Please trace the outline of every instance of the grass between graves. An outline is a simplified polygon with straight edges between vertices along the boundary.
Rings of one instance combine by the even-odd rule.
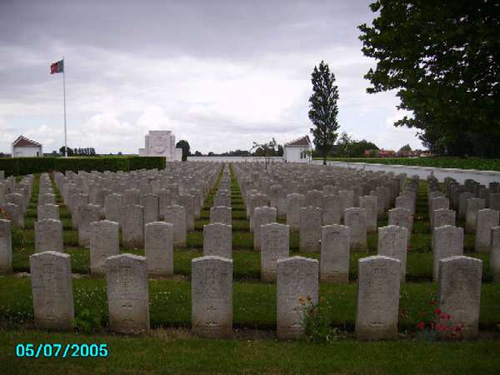
[[[237,183],[233,175],[231,186],[232,198],[232,208],[234,279],[239,280],[260,280],[260,253],[253,250],[253,232],[250,232],[242,196]],[[432,263],[431,236],[428,221],[426,185],[423,181],[418,192],[417,210],[414,226],[414,232],[411,236],[411,247],[408,254],[407,269],[407,281],[427,282],[432,281]],[[15,272],[29,272],[29,256],[34,253],[34,225],[36,214],[39,180],[36,175],[32,197],[25,221],[25,226],[24,230],[13,228],[13,266]],[[200,219],[196,220],[195,231],[187,234],[187,248],[176,248],[174,256],[174,273],[189,277],[191,260],[202,255],[203,243],[203,226],[209,224],[210,214],[215,189],[208,196],[202,210]],[[78,231],[72,229],[71,216],[54,184],[56,199],[60,209],[60,217],[63,224],[65,251],[71,255],[72,269],[73,273],[89,274],[90,260],[89,249],[78,247]],[[365,251],[352,253],[350,261],[350,280],[354,282],[357,278],[357,259],[370,255],[377,255],[377,233],[368,233],[368,247]],[[483,260],[483,281],[491,280],[488,254],[478,254],[474,252],[474,235],[465,234],[465,254]],[[319,259],[319,254],[299,253],[299,234],[296,230],[290,233],[290,245],[291,255],[299,255]],[[121,253],[133,253],[139,255],[144,255],[144,250],[121,247]],[[378,227],[387,225],[387,214],[379,219]],[[459,221],[458,225],[464,226],[463,221]],[[219,176],[216,186],[220,180]]]
[[[191,319],[190,284],[189,280],[191,259],[202,255],[202,227],[209,222],[209,210],[215,190],[210,193],[194,232],[188,234],[187,247],[175,249],[174,260],[175,277],[170,279],[151,279],[149,283],[151,334],[139,337],[112,335],[106,331],[108,320],[105,279],[89,278],[89,250],[78,247],[78,233],[71,228],[71,217],[57,189],[55,191],[65,231],[64,236],[66,251],[71,255],[73,272],[77,274],[73,280],[76,331],[72,334],[54,333],[33,330],[33,314],[30,279],[19,274],[0,277],[0,373],[12,374],[25,373],[116,373],[147,374],[157,372],[185,374],[189,373],[302,374],[328,373],[351,374],[413,374],[498,373],[500,358],[494,355],[500,348],[499,332],[500,316],[500,285],[490,282],[488,256],[473,253],[473,235],[465,235],[466,255],[482,258],[484,275],[481,296],[480,328],[483,332],[480,340],[468,343],[430,342],[414,339],[417,324],[432,312],[431,300],[436,297],[437,285],[432,282],[432,258],[427,208],[426,184],[422,183],[418,193],[417,212],[408,257],[407,282],[401,285],[399,332],[405,340],[395,342],[375,343],[357,342],[351,338],[355,322],[357,291],[357,259],[376,254],[377,234],[369,234],[367,251],[351,253],[350,283],[346,285],[320,284],[320,294],[332,325],[342,333],[332,345],[309,344],[304,342],[278,342],[273,338],[276,319],[276,284],[260,282],[260,254],[252,250],[254,236],[249,231],[243,199],[233,173],[231,187],[232,197],[234,281],[233,289],[234,326],[236,330],[236,340],[206,340],[193,337],[189,332]],[[16,359],[14,353],[15,344],[23,342],[43,343],[102,342],[109,344],[111,356],[106,359]],[[34,250],[34,226],[38,185],[37,176],[24,230],[13,229],[14,270],[29,272],[29,256]],[[291,232],[291,254],[319,258],[319,254],[303,254],[298,251],[299,233]],[[122,252],[144,253],[142,249],[121,248]],[[379,219],[379,226],[387,225],[387,216]]]
[[[500,367],[500,341],[486,340],[475,342],[431,342],[417,341],[364,343],[351,340],[340,341],[331,345],[311,344],[303,342],[278,342],[274,340],[254,338],[245,340],[211,340],[195,338],[184,330],[155,330],[149,336],[135,337],[112,335],[80,335],[25,330],[21,331],[0,331],[0,368],[5,375],[46,374],[70,374],[74,375],[99,374],[195,374],[266,374],[270,375],[283,374],[402,374],[406,375],[421,374],[497,374]],[[44,343],[79,344],[106,343],[110,354],[107,358],[15,358],[15,345],[19,343],[32,343],[36,345]]]
[[[269,330],[274,329],[276,322],[276,286],[272,283],[252,283],[235,281],[233,285],[233,321],[235,327]],[[149,281],[150,320],[153,327],[190,327],[191,319],[190,281],[179,278],[175,280],[159,279]],[[93,329],[98,331],[107,327],[108,321],[106,295],[106,283],[105,279],[75,278],[73,282],[75,313],[77,326],[85,330]],[[10,276],[5,276],[0,279],[0,315],[1,325],[8,328],[15,328],[30,325],[33,319],[33,314],[30,279]],[[421,321],[427,319],[432,308],[430,301],[436,297],[437,287],[436,283],[406,283],[401,285],[400,310],[400,332],[410,334],[416,330],[416,325]],[[352,332],[354,327],[357,296],[357,283],[351,283],[347,285],[320,284],[320,297],[328,310],[328,316],[332,325],[346,332]],[[490,283],[483,283],[481,294],[480,328],[495,331],[500,321],[500,313],[498,309],[500,298],[500,288]]]

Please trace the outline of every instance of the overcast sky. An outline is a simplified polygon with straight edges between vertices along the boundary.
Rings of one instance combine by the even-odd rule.
[[[42,143],[47,153],[64,145],[62,74],[50,75],[50,64],[65,57],[68,140],[68,147],[94,147],[98,153],[136,153],[144,144],[144,136],[150,130],[171,129],[178,140],[187,139],[192,150],[221,152],[238,149],[249,150],[253,141],[265,142],[274,137],[280,144],[310,133],[311,124],[307,115],[311,90],[310,76],[314,66],[324,59],[335,74],[339,88],[339,126],[357,139],[367,139],[384,148],[397,149],[408,142],[412,147],[422,147],[413,130],[393,127],[393,122],[404,115],[396,109],[398,101],[394,93],[366,94],[369,83],[362,77],[375,62],[362,55],[357,25],[371,22],[373,15],[366,0],[324,1],[267,0],[257,1],[220,0],[148,1],[0,0],[0,151],[10,152],[10,143],[21,134]]]

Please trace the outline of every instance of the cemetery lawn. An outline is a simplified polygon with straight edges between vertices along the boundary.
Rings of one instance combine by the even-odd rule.
[[[93,335],[60,333],[26,330],[18,331],[0,330],[0,364],[3,375],[49,374],[70,374],[74,375],[87,374],[216,374],[363,374],[371,375],[384,374],[426,374],[498,374],[500,367],[500,341],[484,339],[473,342],[431,342],[425,341],[363,342],[347,339],[329,344],[312,344],[304,342],[282,342],[268,338],[253,336],[245,332],[237,332],[240,338],[229,340],[212,340],[195,338],[186,330],[153,330],[150,335],[137,337],[106,334]],[[15,346],[19,343],[32,343],[36,345],[43,343],[78,344],[104,343],[108,345],[109,357],[103,358],[15,358]]]
[[[377,253],[377,233],[368,234],[368,249],[351,253],[349,285],[320,284],[320,296],[331,326],[337,330],[336,340],[329,344],[314,344],[303,341],[293,342],[277,341],[275,336],[276,314],[276,285],[260,282],[260,253],[253,250],[253,235],[250,231],[242,195],[232,174],[232,210],[234,278],[233,289],[233,319],[236,338],[229,340],[211,340],[196,338],[189,331],[191,324],[191,260],[202,255],[203,243],[203,225],[209,224],[209,212],[213,199],[213,192],[208,196],[200,218],[196,220],[195,231],[187,234],[187,248],[174,248],[174,277],[166,279],[149,279],[149,291],[151,332],[142,336],[126,336],[111,334],[107,331],[108,319],[105,278],[90,278],[88,249],[78,247],[78,232],[72,229],[70,214],[54,185],[64,229],[65,251],[71,255],[75,312],[75,333],[48,332],[34,329],[31,285],[29,277],[29,257],[34,251],[34,234],[39,180],[36,175],[32,198],[23,229],[13,228],[13,265],[16,275],[0,276],[0,374],[124,374],[151,374],[159,372],[169,374],[451,374],[499,374],[500,370],[500,285],[491,282],[488,254],[474,253],[474,235],[465,234],[465,254],[483,260],[483,282],[481,290],[480,339],[472,342],[445,342],[427,341],[416,334],[418,322],[429,319],[434,307],[430,302],[436,297],[437,284],[432,282],[432,253],[427,208],[426,183],[422,180],[418,191],[417,209],[408,257],[407,282],[401,285],[399,330],[400,341],[374,343],[358,342],[353,337],[357,297],[357,260]],[[15,358],[15,346],[20,343],[107,343],[111,354],[108,358]],[[319,259],[319,254],[299,253],[299,234],[293,231],[290,236],[291,255],[300,255]],[[144,250],[121,247],[120,252],[144,255]],[[387,214],[379,219],[378,226],[387,226]],[[463,220],[456,224],[464,227]]]

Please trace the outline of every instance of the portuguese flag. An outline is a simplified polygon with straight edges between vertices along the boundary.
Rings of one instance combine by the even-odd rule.
[[[51,70],[50,73],[52,74],[64,72],[64,60],[61,60],[52,64],[51,63],[50,70]]]

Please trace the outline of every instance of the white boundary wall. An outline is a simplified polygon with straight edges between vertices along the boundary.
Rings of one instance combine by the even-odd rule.
[[[232,156],[188,156],[188,161],[200,161],[207,162],[205,161],[214,162],[265,162],[265,157],[250,156],[246,157]],[[281,163],[285,160],[280,156],[275,157],[270,157],[269,160],[270,163],[277,163],[277,162]]]

